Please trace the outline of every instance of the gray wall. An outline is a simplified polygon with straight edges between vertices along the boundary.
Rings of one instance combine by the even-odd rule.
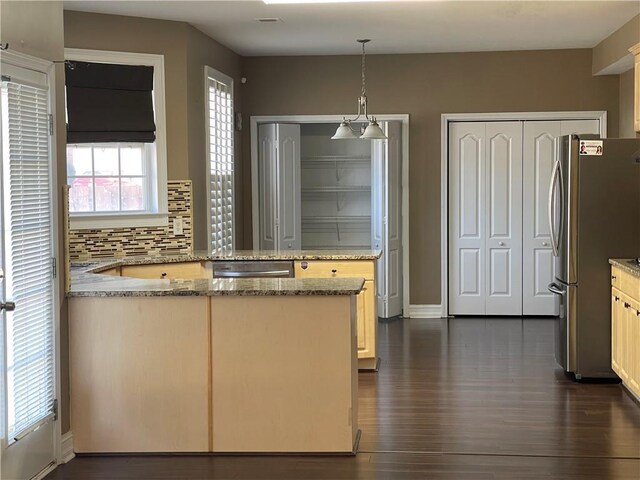
[[[609,136],[618,136],[619,108],[619,76],[591,76],[591,49],[435,54],[380,55],[367,56],[367,88],[372,113],[410,113],[410,211],[409,215],[410,245],[410,300],[412,304],[440,304],[440,115],[444,113],[473,112],[607,110],[609,115]],[[253,115],[314,114],[353,114],[360,88],[360,59],[356,56],[297,56],[293,57],[249,57],[244,60],[244,71],[248,81],[242,90],[243,112],[246,119]],[[251,247],[251,217],[250,136],[246,128],[243,133],[244,211],[245,247]]]

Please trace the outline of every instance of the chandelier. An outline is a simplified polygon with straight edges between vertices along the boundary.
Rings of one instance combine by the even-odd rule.
[[[369,39],[361,39],[357,40],[362,46],[361,75],[362,80],[361,93],[358,99],[358,109],[357,116],[351,120],[344,117],[340,125],[337,129],[332,139],[353,139],[357,138],[364,139],[385,139],[387,138],[383,131],[378,124],[374,116],[368,114],[367,107],[366,85],[365,78],[365,44],[371,41]],[[363,116],[369,123],[361,135],[355,131],[351,124]]]

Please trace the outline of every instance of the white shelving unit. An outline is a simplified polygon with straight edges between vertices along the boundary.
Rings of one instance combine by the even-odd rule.
[[[354,140],[336,141],[330,139],[336,129],[334,124],[302,124],[301,129],[302,249],[366,249],[371,248],[371,142]]]

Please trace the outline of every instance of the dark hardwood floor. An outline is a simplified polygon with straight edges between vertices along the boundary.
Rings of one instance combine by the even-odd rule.
[[[577,384],[568,379],[556,365],[553,355],[553,321],[546,319],[504,319],[399,320],[379,325],[380,356],[383,360],[379,374],[361,373],[359,379],[361,444],[357,457],[120,456],[116,457],[79,457],[51,473],[45,480],[207,479],[474,479],[640,480],[640,409],[617,384]]]

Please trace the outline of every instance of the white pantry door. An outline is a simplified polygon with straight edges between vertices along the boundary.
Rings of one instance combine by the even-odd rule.
[[[53,258],[54,233],[52,215],[52,168],[48,78],[46,74],[13,66],[2,57],[0,91],[1,160],[0,165],[0,205],[2,234],[0,238],[0,289],[1,361],[0,398],[1,409],[0,432],[0,479],[28,480],[55,462],[55,340]]]
[[[402,286],[401,219],[401,182],[402,142],[401,133],[402,127],[401,122],[395,121],[383,122],[382,128],[386,130],[387,140],[373,140],[372,146],[372,248],[382,250],[382,255],[376,265],[378,317],[391,318],[402,314]]]
[[[454,122],[449,126],[449,312],[454,315],[520,315],[522,311],[522,133],[521,122]]]
[[[486,210],[484,217],[486,224],[486,290],[485,315],[522,315],[522,130],[522,122],[487,122],[486,127]]]
[[[559,315],[559,297],[548,291],[547,286],[555,279],[554,266],[549,229],[548,210],[549,187],[552,168],[558,152],[557,138],[564,135],[589,133],[599,134],[599,120],[557,120],[553,121],[526,121],[524,125],[523,196],[523,315]]]

